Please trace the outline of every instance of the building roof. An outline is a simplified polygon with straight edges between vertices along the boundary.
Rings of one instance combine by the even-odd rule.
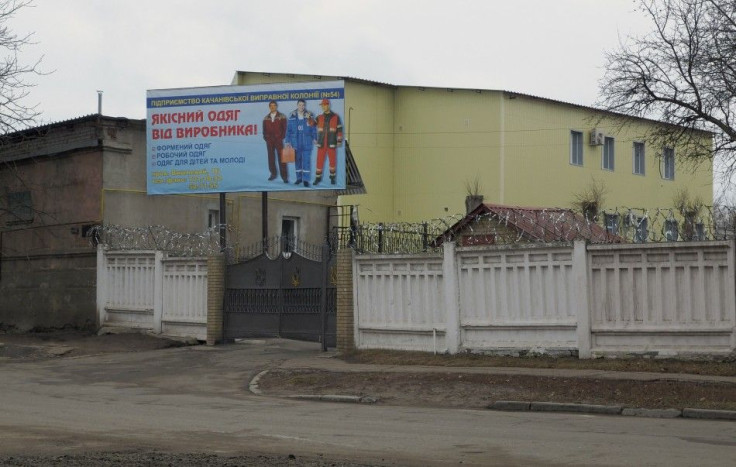
[[[598,224],[588,221],[581,215],[570,209],[562,208],[524,207],[484,203],[479,205],[435,240],[435,245],[439,246],[446,238],[453,238],[465,232],[472,232],[474,224],[478,224],[482,220],[490,220],[499,225],[516,232],[517,238],[547,243],[562,242],[568,242],[578,239],[588,240],[594,243],[620,243],[623,239],[616,235],[611,234]],[[486,230],[482,230],[481,234],[486,236],[490,233]]]
[[[47,123],[45,124],[16,131],[0,135],[0,140],[12,142],[16,140],[28,139],[29,137],[42,136],[47,130],[58,127],[62,127],[72,125],[79,123],[93,122],[98,120],[126,122],[131,121],[139,121],[143,122],[146,120],[140,120],[130,119],[123,117],[114,117],[97,114],[90,114],[60,121]]]
[[[266,76],[277,75],[285,75],[293,78],[302,77],[309,81],[326,79],[350,81],[367,84],[392,88],[396,89],[401,87],[406,88],[431,89],[445,89],[449,91],[460,90],[479,92],[495,92],[507,94],[512,97],[520,97],[547,102],[560,105],[606,114],[615,117],[631,119],[635,120],[655,123],[668,126],[673,126],[672,124],[649,118],[632,116],[621,113],[586,105],[553,99],[520,92],[501,89],[428,86],[416,85],[399,85],[346,76],[337,76],[293,73],[267,72],[259,72],[253,71],[237,70],[232,82],[236,85],[238,73],[244,73],[261,74]],[[712,131],[703,129],[695,131],[700,131],[713,135]]]

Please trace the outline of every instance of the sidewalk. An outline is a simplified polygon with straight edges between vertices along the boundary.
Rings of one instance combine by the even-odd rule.
[[[338,372],[384,372],[407,373],[459,373],[501,375],[521,375],[547,377],[603,379],[642,381],[674,381],[731,383],[736,385],[736,376],[725,376],[644,372],[631,372],[592,370],[558,369],[511,367],[465,367],[397,365],[353,364],[342,361],[335,349],[319,354],[302,356],[283,362],[279,368],[288,369],[317,369]]]

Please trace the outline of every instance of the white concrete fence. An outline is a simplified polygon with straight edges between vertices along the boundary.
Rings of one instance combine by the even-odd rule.
[[[723,355],[736,350],[736,300],[734,268],[734,242],[723,241],[634,245],[590,245],[580,242],[567,246],[456,247],[446,243],[443,256],[411,255],[363,255],[354,258],[354,331],[356,347],[360,349],[378,348],[456,353],[460,351],[515,353],[522,351],[555,352],[577,351],[580,357],[634,353],[667,356],[698,354]]]
[[[207,308],[207,258],[169,258],[161,251],[108,251],[99,247],[97,265],[97,305],[100,326],[113,326],[144,329],[170,336],[191,336],[201,340],[206,340]]]

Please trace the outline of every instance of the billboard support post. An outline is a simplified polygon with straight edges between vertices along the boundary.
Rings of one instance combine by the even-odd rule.
[[[262,225],[262,234],[264,252],[268,250],[268,191],[262,191],[261,194]]]
[[[227,220],[226,211],[226,193],[222,192],[219,195],[219,235],[220,251],[225,253],[226,247],[226,224]]]

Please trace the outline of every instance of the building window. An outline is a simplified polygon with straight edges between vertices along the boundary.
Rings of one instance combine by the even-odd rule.
[[[610,137],[604,137],[603,154],[603,159],[602,168],[605,170],[614,171],[614,138]]]
[[[666,241],[671,242],[677,241],[679,236],[678,225],[677,220],[673,219],[666,219],[664,225],[664,236]]]
[[[633,173],[640,175],[645,175],[645,161],[644,142],[634,142],[633,147]]]
[[[705,230],[705,226],[703,222],[699,222],[695,224],[695,231],[693,236],[693,240],[698,241],[702,241],[706,240]]]
[[[220,222],[219,217],[219,210],[211,209],[209,211],[208,209],[207,225],[208,229],[218,226]]]
[[[574,165],[583,166],[583,133],[576,131],[571,131],[570,136],[570,164]]]
[[[6,223],[8,225],[12,225],[32,223],[33,221],[33,211],[32,200],[30,191],[18,192],[8,193],[7,198],[7,211],[8,217]]]
[[[282,217],[281,233],[282,251],[284,253],[289,253],[297,250],[298,242],[298,223],[299,219],[295,217]]]
[[[675,156],[673,148],[665,148],[663,151],[663,159],[662,163],[663,167],[662,176],[665,179],[670,180],[674,180],[675,170]]]
[[[614,214],[605,213],[607,214],[604,214],[606,231],[611,235],[618,235],[619,227],[619,215],[614,213]]]
[[[634,243],[646,243],[649,235],[648,226],[648,218],[643,216],[637,216],[633,213],[629,213],[624,216],[624,224],[626,235],[630,237]]]

